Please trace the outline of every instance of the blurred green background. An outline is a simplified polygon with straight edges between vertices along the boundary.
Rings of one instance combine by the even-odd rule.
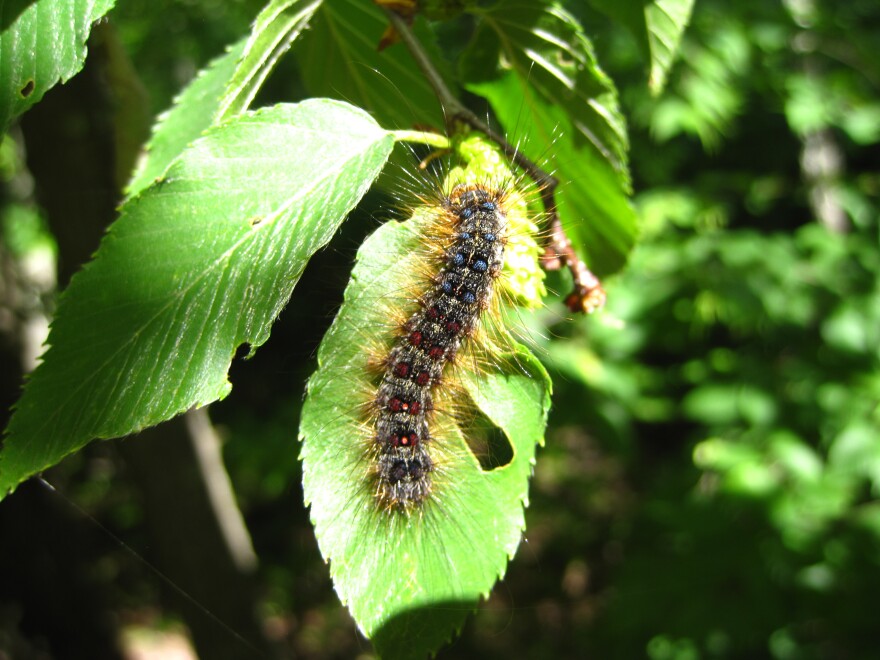
[[[785,2],[698,0],[666,92],[654,99],[646,89],[646,63],[630,34],[584,4],[574,8],[594,41],[600,62],[616,82],[630,127],[632,170],[643,234],[626,270],[606,283],[609,303],[602,313],[573,321],[554,303],[534,322],[550,329],[533,335],[554,379],[555,395],[546,444],[535,468],[525,539],[504,580],[443,657],[570,657],[675,659],[718,658],[875,658],[880,651],[880,621],[874,608],[880,586],[880,147],[880,5],[874,1],[789,0]],[[282,653],[311,658],[356,656],[370,651],[334,595],[302,505],[295,429],[305,381],[314,366],[314,351],[338,304],[359,241],[383,216],[383,198],[371,195],[343,234],[314,259],[269,340],[251,360],[233,365],[233,394],[210,411],[223,436],[226,463],[259,557],[260,608],[266,629]],[[112,637],[119,631],[180,631],[168,585],[147,567],[152,552],[138,491],[115,442],[97,443],[61,465],[49,476],[82,510],[32,484],[22,488],[67,522],[31,515],[28,544],[61,546],[95,602],[68,602],[59,583],[53,599],[25,603],[0,596],[0,651],[16,648],[21,657],[99,657],[83,646],[57,651],[50,622],[89,607]],[[144,85],[151,116],[161,111],[197,69],[244,33],[260,2],[129,0],[112,11],[110,22]],[[45,212],[32,196],[41,176],[13,134],[0,148],[2,249],[18,256],[52,248]],[[282,64],[265,91],[265,102],[295,98],[303,92],[292,60]],[[2,559],[27,589],[45,573],[37,551]],[[3,379],[3,409],[14,401],[17,383]],[[201,613],[220,638],[233,632]],[[107,531],[136,551],[127,552]]]

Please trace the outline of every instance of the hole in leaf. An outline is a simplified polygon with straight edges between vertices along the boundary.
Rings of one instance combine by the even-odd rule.
[[[237,347],[234,357],[235,362],[236,361],[250,358],[251,350],[251,346],[248,342],[244,342]]]
[[[507,436],[503,430],[498,427],[480,411],[476,410],[467,430],[466,436],[469,447],[478,460],[483,471],[490,471],[507,465],[513,460],[513,449]]]
[[[29,79],[20,91],[21,98],[27,98],[32,94],[35,89],[35,82],[33,79]]]

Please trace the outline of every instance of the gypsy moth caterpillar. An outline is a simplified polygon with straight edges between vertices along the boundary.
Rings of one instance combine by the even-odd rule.
[[[403,331],[389,354],[387,367],[376,397],[377,414],[374,453],[377,466],[377,497],[382,505],[405,510],[422,503],[429,495],[434,464],[430,454],[431,434],[429,420],[434,400],[433,391],[440,385],[445,365],[454,359],[462,343],[468,341],[483,310],[490,305],[494,279],[500,274],[504,248],[505,213],[501,192],[486,186],[458,184],[443,201],[440,211],[440,222],[449,225],[451,238],[433,286],[419,298],[419,308],[403,326]]]

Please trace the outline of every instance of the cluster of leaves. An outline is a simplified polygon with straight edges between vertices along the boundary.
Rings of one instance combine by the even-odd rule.
[[[871,46],[879,40],[876,2],[811,3],[810,16],[793,15],[794,4],[700,1],[682,44],[683,59],[671,73],[666,93],[656,100],[645,90],[642,64],[630,33],[610,29],[597,44],[599,58],[614,73],[635,126],[631,133],[633,173],[643,234],[626,273],[609,283],[609,305],[604,317],[554,325],[546,350],[555,388],[546,446],[539,454],[528,516],[528,551],[510,566],[504,589],[465,631],[454,655],[570,657],[588,650],[597,657],[650,657],[658,660],[749,656],[787,658],[872,657],[877,645],[874,599],[878,585],[877,462],[880,455],[878,402],[878,256],[877,65]],[[816,182],[808,182],[799,164],[809,137],[827,130],[847,165],[828,182],[848,221],[843,231],[823,224],[808,203]],[[268,498],[256,475],[290,473],[295,469],[258,461],[245,432],[230,445],[243,489],[252,503]],[[319,629],[325,640],[346,626],[327,617]],[[576,13],[591,35],[602,19],[580,9]]]
[[[569,207],[594,186],[589,218],[633,218],[622,210],[628,183],[621,176],[621,125],[615,101],[604,125],[575,127],[555,103],[580,108],[615,97],[604,76],[577,78],[599,61],[613,73],[632,122],[632,175],[644,231],[626,273],[609,282],[609,310],[595,319],[555,324],[544,348],[555,389],[546,446],[539,454],[529,512],[528,551],[509,567],[505,588],[465,631],[454,655],[570,657],[590,649],[596,657],[871,657],[876,650],[875,599],[880,551],[880,420],[877,413],[880,279],[878,178],[877,3],[768,3],[701,0],[681,44],[682,62],[668,72],[668,53],[673,51],[690,3],[594,2],[592,6],[628,28],[623,32],[582,3],[569,3],[568,12],[544,3],[465,4],[469,11],[439,29],[419,19],[413,27],[450,84],[491,99],[493,111],[515,138],[529,133],[528,152],[543,161],[552,142]],[[247,412],[230,396],[217,412],[232,428],[226,456],[264,562],[272,607],[306,621],[298,634],[305,654],[347,656],[359,650],[334,596],[306,526],[285,546],[292,520],[277,498],[298,500],[298,469],[290,446],[311,344],[297,350],[304,364],[289,366],[294,339],[275,353],[275,341],[262,348],[247,368],[285,360],[285,370],[265,368],[279,407]],[[335,96],[368,109],[385,130],[444,121],[433,94],[399,44],[380,54],[374,48],[385,27],[380,11],[368,4],[328,0],[316,8],[308,31],[298,34],[284,79],[267,80],[258,97]],[[147,191],[170,159],[217,117],[218,99],[247,43],[242,41],[184,92],[203,112],[170,114],[164,122],[181,141],[154,139],[154,160],[132,186]],[[626,220],[602,228],[586,222],[582,239],[598,246],[591,262],[607,272],[616,268],[632,236]],[[845,166],[816,180],[799,163],[817,137],[834,147]],[[547,24],[574,50],[557,59],[528,60]],[[844,225],[826,224],[813,202],[816,189],[842,210]],[[147,57],[146,77],[158,81],[171,68],[164,52]],[[645,86],[645,54],[653,85],[668,77],[666,92],[657,99]],[[561,92],[572,79],[596,96],[572,98]],[[214,373],[224,375],[235,341],[229,342]],[[198,145],[217,145],[220,128],[212,128]],[[200,46],[221,34],[222,14]],[[337,254],[321,268],[349,268]],[[522,29],[522,21],[537,16],[538,32]],[[320,292],[295,304],[301,310],[322,297]],[[583,35],[599,36],[592,52]]]
[[[581,332],[548,347],[559,370],[588,388],[573,391],[556,378],[561,399],[587,395],[596,413],[592,426],[606,446],[629,465],[632,487],[625,520],[611,536],[627,550],[612,579],[614,595],[586,644],[657,658],[724,657],[768,653],[774,658],[870,656],[877,636],[867,614],[878,579],[880,420],[880,332],[878,161],[866,148],[877,143],[877,65],[867,44],[876,37],[876,6],[811,3],[809,7],[714,3],[699,3],[666,95],[655,104],[637,87],[628,87],[640,129],[633,134],[636,181],[647,189],[636,197],[645,232],[627,271],[609,290],[608,317],[585,323]],[[807,164],[817,140],[845,166],[812,177]],[[625,63],[625,41],[615,42],[617,63]],[[834,222],[827,205],[836,206],[844,222]]]
[[[94,264],[85,269],[62,300],[50,343],[53,349],[33,377],[8,433],[2,475],[4,491],[93,438],[123,435],[228,393],[225,376],[234,348],[243,343],[259,347],[309,256],[324,243],[374,179],[388,155],[394,137],[352,109],[321,102],[250,113],[246,111],[279,57],[294,40],[308,63],[311,49],[335,53],[339,44],[359,44],[371,56],[385,22],[380,10],[370,3],[274,1],[258,16],[250,38],[234,45],[191,83],[158,125],[144,160],[128,186],[128,197]],[[608,181],[600,187],[579,184],[580,198],[564,207],[592,219],[574,236],[602,271],[619,267],[632,244],[635,223],[624,198],[629,186],[625,159],[626,139],[612,84],[597,67],[590,45],[573,18],[558,6],[503,3],[493,10],[473,9],[480,24],[463,58],[461,70],[480,72],[461,81],[476,86],[478,78],[490,100],[513,81],[528,84],[530,62],[537,84],[525,107],[533,115],[525,125],[549,127],[536,119],[558,99],[576,130],[561,133],[556,145],[589,141],[560,160],[560,172],[585,160],[593,165],[580,168]],[[344,83],[356,85],[349,98],[392,126],[399,103],[363,91],[375,89],[349,70],[361,56],[340,52],[345,69],[322,60],[321,75],[308,84],[313,68],[303,67],[302,76],[315,96],[330,89],[345,94]],[[382,58],[382,74],[409,103],[410,123],[438,117],[439,109],[429,87],[404,54]],[[69,21],[46,0],[25,12],[7,29],[6,41],[16,46],[26,34],[44,34]],[[46,88],[81,65],[86,29],[68,36],[74,48],[48,50],[46,59],[66,65],[64,73],[40,74],[36,91],[27,95],[30,102],[39,98]],[[11,58],[7,78],[17,86],[35,64],[22,55]],[[130,263],[129,250],[137,250],[144,273],[125,272],[124,288],[110,286],[122,264]],[[202,311],[204,325],[183,333],[193,315],[192,301],[225,300]],[[155,217],[168,224],[167,241],[144,241],[141,224],[154,228]],[[280,225],[292,226],[304,222],[280,241],[269,235]],[[142,368],[141,358],[163,365],[161,375]],[[513,104],[496,100],[496,113],[511,116]],[[184,262],[175,246],[196,243]],[[343,40],[331,26],[358,31]],[[501,60],[514,63],[512,72],[496,70]],[[92,316],[103,309],[108,317],[97,324]],[[228,314],[229,308],[245,310],[238,319]],[[101,13],[79,16],[87,25]],[[51,399],[54,412],[48,418],[42,414]],[[81,351],[83,344],[93,347],[97,356]],[[238,187],[232,191],[222,183],[233,179]],[[411,90],[398,77],[417,81]],[[355,24],[348,19],[359,12],[363,19]],[[191,194],[207,195],[196,205]],[[124,296],[114,304],[114,287]],[[314,162],[326,164],[326,170],[310,167]],[[311,22],[307,38],[297,39]],[[252,273],[264,267],[265,278]]]
[[[325,245],[378,176],[399,136],[392,129],[418,124],[440,126],[444,115],[429,84],[400,44],[380,54],[375,50],[388,19],[374,3],[350,0],[272,0],[256,18],[250,35],[234,44],[199,73],[157,123],[145,157],[129,181],[118,219],[109,229],[94,260],[77,274],[59,301],[46,352],[16,406],[0,455],[0,495],[96,438],[120,437],[225,397],[231,389],[226,374],[238,346],[260,347],[312,255]],[[523,141],[524,149],[569,183],[560,197],[560,211],[576,246],[600,274],[620,270],[635,240],[635,215],[627,199],[631,188],[627,159],[627,136],[614,85],[598,66],[591,44],[577,18],[560,3],[505,0],[488,7],[465,2],[448,31],[439,35],[436,26],[419,18],[414,30],[451,89],[466,89],[486,99],[501,126]],[[39,0],[3,15],[0,121],[4,125],[82,67],[89,28],[114,4]],[[653,87],[659,88],[691,4],[666,2],[627,15],[651,55]],[[319,98],[249,111],[271,71],[292,45],[305,97],[342,96],[345,102]],[[439,625],[432,639],[408,650],[416,655],[432,649],[448,632]],[[504,569],[504,559],[489,570],[493,578]]]

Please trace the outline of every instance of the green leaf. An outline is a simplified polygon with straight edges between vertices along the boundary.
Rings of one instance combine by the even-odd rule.
[[[650,63],[649,86],[652,93],[656,95],[661,93],[665,85],[668,73],[676,57],[683,33],[689,22],[695,0],[656,0],[652,2],[643,0],[591,0],[591,4],[612,18],[622,23],[634,34],[641,50],[648,58]]]
[[[271,324],[289,297],[309,257],[329,239],[378,174],[392,149],[393,139],[364,112],[340,102],[318,99],[242,115],[213,129],[190,146],[159,181],[125,203],[92,262],[76,275],[61,298],[48,341],[50,347],[27,385],[11,421],[0,458],[0,495],[95,438],[109,438],[131,433],[227,395],[231,387],[225,375],[237,347],[248,343],[252,350],[267,340]]]
[[[659,0],[645,5],[644,11],[650,57],[650,65],[649,86],[653,94],[657,95],[661,93],[665,85],[668,73],[675,59],[682,35],[689,22],[693,6],[695,0]]]
[[[431,87],[403,44],[395,44],[381,51],[377,48],[389,21],[374,3],[360,0],[325,0],[317,14],[310,29],[297,44],[294,50],[304,83],[310,94],[342,99],[369,110],[382,125],[395,128],[407,128],[417,124],[444,126],[442,111]],[[435,63],[442,61],[430,32],[422,21],[416,21],[414,28],[417,36]]]
[[[230,80],[216,114],[218,121],[238,114],[246,110],[280,57],[288,50],[293,42],[308,25],[314,13],[322,5],[322,0],[272,0],[257,17],[237,70]]]
[[[174,101],[174,106],[160,117],[148,146],[146,157],[141,163],[128,188],[128,195],[136,194],[164,172],[175,158],[208,127],[245,111],[277,61],[308,24],[321,0],[274,0],[257,16],[249,37],[229,47],[226,53],[209,63]]]
[[[87,53],[86,43],[92,23],[107,13],[114,4],[114,0],[19,0],[2,3],[0,7],[0,108],[0,130],[5,131],[11,120],[39,101],[48,90],[59,82],[66,82],[81,69]]]
[[[470,85],[472,91],[488,99],[504,127],[519,126],[521,150],[554,173],[561,183],[556,195],[560,217],[567,234],[577,250],[597,275],[606,276],[619,270],[624,266],[638,234],[636,215],[619,177],[605,158],[594,149],[592,144],[580,140],[576,117],[572,118],[563,108],[540,97],[525,80],[511,73],[496,81]],[[546,145],[551,145],[549,154]]]
[[[530,88],[532,95],[556,106],[567,114],[580,142],[588,143],[615,171],[623,188],[629,192],[630,180],[627,162],[628,140],[624,118],[618,107],[617,94],[612,82],[599,67],[591,43],[574,17],[556,4],[519,0],[497,4],[493,9],[478,13],[480,24],[462,61],[462,72],[466,82],[479,83],[498,80],[510,69],[522,80],[522,86]],[[524,100],[521,92],[506,101],[519,110]],[[518,115],[521,122],[505,126],[509,130],[518,129],[522,123],[528,124],[528,116]],[[543,142],[540,147],[545,150],[552,142]]]
[[[574,18],[556,5],[543,6],[539,3],[512,2],[499,4],[494,10],[480,14],[481,22],[462,64],[469,90],[489,100],[497,117],[527,155],[557,176],[562,184],[558,192],[559,213],[575,247],[597,274],[606,275],[621,269],[636,239],[636,217],[628,199],[631,187],[626,155],[628,144],[624,119],[620,112],[613,82],[598,68],[591,44]]]
[[[433,485],[434,496],[409,516],[398,511],[379,510],[371,489],[367,449],[373,433],[365,418],[376,384],[370,368],[371,350],[386,352],[395,332],[387,319],[399,317],[399,295],[409,274],[422,263],[424,217],[417,214],[406,223],[388,222],[363,244],[342,307],[318,352],[319,369],[310,379],[301,421],[304,492],[323,557],[329,561],[335,588],[363,632],[373,640],[380,655],[398,658],[423,658],[449,639],[461,626],[468,613],[503,574],[518,545],[524,525],[523,511],[536,445],[542,442],[551,386],[543,368],[527,350],[514,344],[514,353],[493,360],[494,366],[480,376],[468,372],[473,360],[461,359],[453,370],[473,402],[514,448],[510,463],[485,472],[469,448],[458,425],[475,417],[466,413],[455,418],[436,410],[431,452],[439,467]]]
[[[173,106],[160,116],[153,130],[153,135],[147,145],[145,157],[141,161],[127,188],[128,195],[133,196],[148,186],[158,177],[162,175],[174,159],[194,140],[213,123],[222,97],[229,81],[233,75],[244,50],[245,39],[230,47],[225,54],[215,59],[199,72],[193,80],[175,100]]]

